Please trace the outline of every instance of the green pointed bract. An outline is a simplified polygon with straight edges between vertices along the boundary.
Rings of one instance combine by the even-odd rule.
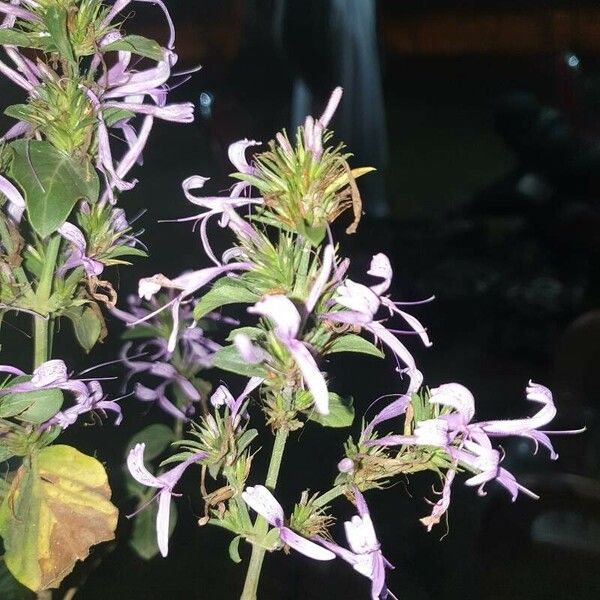
[[[119,513],[110,500],[111,492],[104,467],[96,460],[66,445],[53,445],[30,455],[16,473],[9,492],[0,508],[0,535],[3,539],[5,550],[4,560],[12,575],[22,584],[35,592],[58,587],[63,578],[71,572],[77,561],[85,559],[93,545],[113,539]]]

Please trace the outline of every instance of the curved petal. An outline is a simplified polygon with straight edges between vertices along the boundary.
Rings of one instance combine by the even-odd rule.
[[[159,506],[157,514],[156,523],[157,541],[160,552],[163,557],[168,556],[169,528],[171,494],[168,490],[164,489],[159,493]]]
[[[528,435],[534,430],[544,426],[554,419],[557,412],[551,391],[546,387],[542,385],[534,383],[530,381],[527,390],[527,399],[544,405],[534,416],[522,419],[502,420],[496,420],[483,422],[478,424],[485,432],[491,435]]]
[[[255,170],[248,162],[245,155],[246,150],[248,147],[261,145],[261,143],[254,140],[243,139],[231,144],[228,149],[228,155],[229,159],[239,173],[252,174]]]
[[[279,530],[281,540],[286,544],[298,552],[312,559],[322,561],[326,561],[335,559],[335,554],[331,551],[297,534],[287,527],[281,527]]]
[[[333,90],[327,105],[323,113],[319,119],[320,124],[324,128],[326,128],[330,122],[341,100],[343,92],[343,88],[339,86]]]
[[[248,506],[249,506],[256,512],[265,518],[269,524],[276,527],[280,527],[284,519],[284,513],[282,508],[269,490],[264,486],[258,485],[254,486],[246,487],[245,491],[242,493],[242,497]]]
[[[323,291],[329,280],[333,264],[335,251],[333,246],[330,244],[324,248],[321,267],[317,276],[311,288],[307,299],[305,305],[307,313],[311,313],[315,307]]]
[[[354,515],[351,520],[344,523],[344,526],[348,543],[352,551],[357,554],[366,554],[378,550],[379,546],[371,519],[368,513],[362,516]]]
[[[390,287],[393,275],[393,270],[388,257],[384,253],[379,253],[374,255],[371,261],[369,270],[366,272],[370,275],[382,279],[382,283],[370,286],[370,289],[379,296],[385,293]]]
[[[282,341],[290,340],[296,338],[300,327],[301,317],[296,307],[290,299],[282,295],[268,295],[258,302],[252,307],[248,308],[248,312],[258,314],[269,318],[275,326],[275,332],[277,336]]]
[[[475,403],[473,394],[463,385],[456,383],[447,383],[431,390],[431,395],[429,402],[433,404],[440,404],[454,408],[462,417],[465,425],[471,421],[475,413]]]
[[[61,359],[53,359],[41,364],[41,365],[34,370],[31,380],[32,385],[39,388],[55,384],[66,382],[68,378],[66,365]]]
[[[312,355],[303,343],[297,340],[291,340],[286,344],[302,374],[303,378],[313,397],[316,409],[319,414],[326,415],[329,413],[329,394],[325,379]]]
[[[132,449],[131,449],[127,458],[127,467],[133,478],[141,484],[149,487],[160,488],[164,487],[164,483],[150,473],[146,468],[144,464],[143,457],[145,449],[145,443],[139,443]]]

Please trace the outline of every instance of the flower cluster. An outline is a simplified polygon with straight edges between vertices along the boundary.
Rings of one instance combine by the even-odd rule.
[[[19,421],[41,422],[41,428],[45,429],[55,426],[65,429],[74,424],[81,415],[92,411],[105,414],[107,410],[115,413],[115,424],[119,425],[122,420],[121,409],[117,401],[107,399],[98,380],[75,379],[69,376],[65,363],[59,359],[53,359],[37,367],[30,376],[18,368],[7,365],[0,365],[0,372],[17,376],[10,381],[6,382],[0,390],[0,399],[4,399],[3,408],[6,408],[6,397],[14,398],[15,413],[8,415],[4,409],[4,415],[13,417]],[[58,401],[52,408],[51,403],[39,408],[40,397],[32,396],[31,392],[58,391],[67,391],[74,396],[75,404],[61,411],[63,400],[62,394],[58,394]],[[45,414],[47,419],[40,419],[40,414]]]
[[[222,347],[212,340],[198,324],[193,321],[190,308],[185,306],[178,310],[176,322],[157,309],[159,305],[155,297],[145,301],[135,296],[129,296],[129,311],[113,308],[111,313],[128,325],[138,325],[128,330],[125,337],[129,339],[121,351],[121,359],[128,372],[123,384],[124,389],[132,377],[144,374],[158,379],[159,383],[154,388],[138,381],[135,385],[134,392],[137,399],[144,402],[153,402],[161,409],[176,419],[186,421],[195,414],[197,404],[203,399],[206,403],[207,384],[199,376],[202,371],[212,366],[212,356]],[[215,314],[212,319],[207,318],[203,321],[209,330],[220,321]],[[169,347],[170,340],[175,340],[175,347]]]
[[[370,169],[350,169],[344,147],[331,145],[332,134],[326,129],[341,98],[341,90],[336,88],[321,118],[308,117],[296,135],[294,147],[286,133],[281,131],[262,153],[257,141],[242,139],[228,148],[236,182],[225,196],[200,196],[209,179],[198,174],[183,181],[184,196],[202,212],[176,221],[198,223],[202,248],[214,265],[170,278],[161,273],[139,280],[138,296],[152,304],[132,311],[122,318],[134,329],[162,322],[161,339],[150,361],[128,360],[131,371],[161,374],[168,381],[178,347],[201,332],[199,320],[235,304],[243,304],[253,321],[230,331],[225,344],[211,355],[211,366],[249,378],[238,398],[222,385],[212,394],[210,412],[192,424],[187,438],[174,443],[182,451],[161,463],[180,462],[180,466],[157,477],[148,474],[141,463],[142,445],[131,449],[128,465],[136,481],[161,490],[157,534],[162,554],[166,554],[168,511],[173,486],[184,468],[195,461],[202,464],[201,493],[207,511],[198,524],[212,523],[234,534],[229,556],[239,563],[238,543],[244,538],[253,548],[243,597],[255,597],[264,552],[293,549],[314,560],[327,561],[339,557],[370,580],[372,600],[394,598],[386,583],[386,570],[393,568],[383,555],[363,492],[382,487],[395,477],[429,470],[444,478],[442,495],[422,522],[430,530],[449,509],[452,483],[459,472],[470,473],[465,483],[485,493],[485,484],[496,479],[515,499],[520,492],[537,497],[501,465],[503,455],[491,442],[498,436],[523,436],[548,448],[552,458],[556,458],[548,433],[543,428],[557,415],[551,392],[542,385],[529,383],[527,398],[542,405],[538,414],[526,419],[474,422],[474,398],[466,388],[453,382],[430,390],[422,387],[424,377],[402,336],[411,336],[427,347],[432,346],[426,328],[406,308],[432,299],[403,302],[390,299],[393,271],[390,259],[382,253],[373,255],[367,274],[371,281],[362,284],[347,276],[352,267],[334,240],[330,224],[351,207],[354,219],[346,231],[353,233],[360,217],[361,203],[355,179]],[[358,441],[349,440],[332,489],[312,496],[305,490],[288,519],[274,493],[287,438],[304,426],[348,427],[355,421],[352,400],[337,395],[325,369],[337,353],[351,352],[383,357],[386,350],[393,355],[404,389],[363,426]],[[251,444],[259,432],[250,427],[255,406],[261,408],[276,438],[265,484],[246,484],[253,479]],[[357,514],[344,524],[348,549],[332,541],[329,502],[344,495],[355,503]],[[219,258],[211,245],[209,226],[212,216],[232,234],[233,243]],[[402,429],[379,435],[380,427],[399,424]],[[221,485],[212,491],[207,490],[208,477]],[[157,399],[156,393],[147,391],[147,399]],[[252,523],[249,508],[259,516]],[[401,329],[394,326],[395,319],[404,323]]]

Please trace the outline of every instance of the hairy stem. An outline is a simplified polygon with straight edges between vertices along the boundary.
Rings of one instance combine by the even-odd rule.
[[[57,234],[49,240],[44,257],[44,263],[36,291],[36,303],[38,311],[42,316],[34,316],[34,369],[49,359],[50,336],[50,321],[51,317],[48,310],[48,301],[52,292],[52,287],[55,269],[61,238]]]
[[[247,573],[244,588],[240,600],[256,600],[259,580],[265,553],[265,548],[253,544],[251,557]],[[266,487],[273,490],[276,486],[287,439],[289,433],[286,428],[277,429],[267,475],[265,483]],[[258,516],[255,523],[255,531],[258,536],[264,536],[268,530],[268,523],[262,516]]]

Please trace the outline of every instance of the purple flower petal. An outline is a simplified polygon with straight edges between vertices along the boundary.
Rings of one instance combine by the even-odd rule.
[[[331,551],[297,534],[287,527],[280,527],[279,530],[280,537],[283,542],[298,552],[312,559],[322,561],[327,561],[335,559],[335,554]]]

